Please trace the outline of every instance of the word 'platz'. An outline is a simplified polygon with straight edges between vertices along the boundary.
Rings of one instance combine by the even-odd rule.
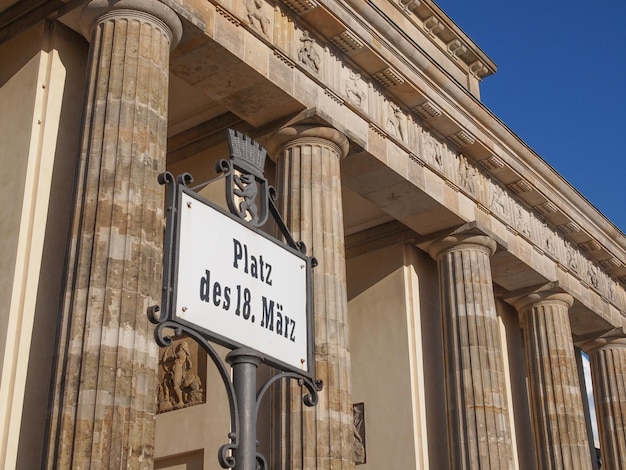
[[[255,279],[259,279],[268,285],[272,285],[271,275],[272,271],[272,266],[264,260],[263,255],[258,255],[258,259],[256,255],[249,254],[247,245],[233,238],[233,267],[237,269],[242,269],[245,274],[248,274]]]

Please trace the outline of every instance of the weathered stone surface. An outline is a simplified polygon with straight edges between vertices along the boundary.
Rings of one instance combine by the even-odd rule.
[[[92,32],[85,122],[74,220],[59,355],[54,413],[51,426],[48,468],[148,468],[152,466],[157,354],[146,317],[146,307],[159,298],[163,231],[163,189],[157,184],[157,175],[165,169],[169,51],[180,34],[181,26],[177,16],[161,3],[152,0],[141,2],[126,0],[114,3],[98,0],[87,5],[84,14],[86,29]]]
[[[489,258],[496,250],[496,242],[487,236],[469,231],[452,234],[432,244],[428,250],[438,264],[441,295],[443,332],[449,459],[450,469],[513,469],[512,444],[501,345],[493,291]]]
[[[592,374],[594,398],[599,434],[602,463],[602,467],[610,470],[626,468],[626,339],[615,339],[593,349],[589,353]]]
[[[348,343],[345,259],[340,171],[339,163],[348,151],[348,140],[333,128],[321,127],[295,126],[282,129],[273,138],[268,149],[271,155],[277,155],[278,164],[277,175],[280,200],[279,207],[296,240],[302,240],[308,248],[308,254],[316,257],[319,263],[313,271],[316,378],[323,380],[324,385],[318,406],[308,409],[302,406],[302,392],[299,387],[284,387],[277,401],[284,406],[276,409],[279,416],[277,434],[286,438],[273,460],[272,469],[354,469],[350,362]]]
[[[568,294],[549,289],[530,294],[517,299],[514,303],[521,316],[526,360],[530,407],[537,464],[537,469],[592,469],[591,454],[586,429],[584,411],[568,314],[568,310],[574,299]]]

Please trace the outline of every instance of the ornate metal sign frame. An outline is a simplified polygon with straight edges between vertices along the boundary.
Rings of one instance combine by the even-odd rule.
[[[306,256],[306,246],[301,242],[295,241],[285,224],[275,204],[276,192],[268,183],[263,174],[266,150],[248,137],[229,128],[228,133],[230,160],[221,160],[215,165],[220,176],[202,185],[203,187],[225,178],[226,199],[230,214],[198,194],[188,185],[194,180],[187,172],[175,178],[168,172],[159,175],[159,183],[167,186],[167,212],[164,248],[162,293],[161,306],[155,305],[148,308],[148,318],[156,325],[154,334],[156,342],[162,347],[171,346],[174,337],[185,335],[196,341],[207,353],[218,369],[227,391],[231,416],[231,431],[228,435],[230,442],[220,448],[218,459],[222,468],[235,468],[239,470],[266,469],[267,465],[264,457],[256,452],[256,419],[260,402],[268,389],[281,378],[296,379],[308,392],[303,398],[304,405],[311,406],[317,404],[318,397],[317,392],[322,389],[322,382],[314,379],[314,337],[312,295],[312,269],[317,263],[315,258]],[[305,368],[298,368],[279,359],[269,356],[238,342],[178,317],[176,313],[176,288],[178,281],[178,257],[180,246],[184,241],[180,240],[181,205],[185,195],[208,206],[267,240],[297,256],[305,263],[307,271],[306,293],[307,355]],[[256,391],[256,369],[260,363],[266,363],[280,371]],[[259,229],[267,220],[270,213],[286,243],[268,235]],[[225,359],[232,368],[233,376],[215,350],[211,342],[233,349]]]

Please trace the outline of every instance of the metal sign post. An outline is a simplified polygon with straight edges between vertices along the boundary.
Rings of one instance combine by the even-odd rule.
[[[303,398],[305,405],[314,407],[323,383],[314,379],[314,353],[311,272],[317,260],[307,256],[304,244],[293,239],[275,205],[275,190],[269,186],[263,174],[266,151],[249,137],[228,129],[231,160],[221,160],[215,167],[221,175],[203,186],[224,178],[229,213],[205,199],[188,186],[193,180],[188,173],[175,178],[168,172],[160,175],[159,182],[168,186],[167,215],[165,239],[162,304],[148,308],[148,317],[155,325],[155,340],[162,347],[171,346],[174,336],[186,335],[195,340],[207,353],[217,367],[227,392],[231,415],[230,442],[220,448],[218,459],[222,467],[240,470],[267,469],[265,458],[256,452],[256,426],[259,405],[266,391],[280,379],[295,379],[309,391]],[[257,391],[256,371],[261,362],[280,370]],[[271,214],[287,243],[282,242],[259,230]],[[211,344],[216,343],[231,349],[225,360],[233,371],[232,380],[228,369]]]

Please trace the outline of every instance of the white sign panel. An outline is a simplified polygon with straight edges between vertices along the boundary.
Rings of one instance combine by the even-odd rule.
[[[252,348],[267,356],[302,371],[308,371],[307,276],[307,261],[279,244],[247,227],[211,206],[183,192],[179,207],[180,215],[175,311],[177,318],[196,325],[228,345],[235,344]]]

